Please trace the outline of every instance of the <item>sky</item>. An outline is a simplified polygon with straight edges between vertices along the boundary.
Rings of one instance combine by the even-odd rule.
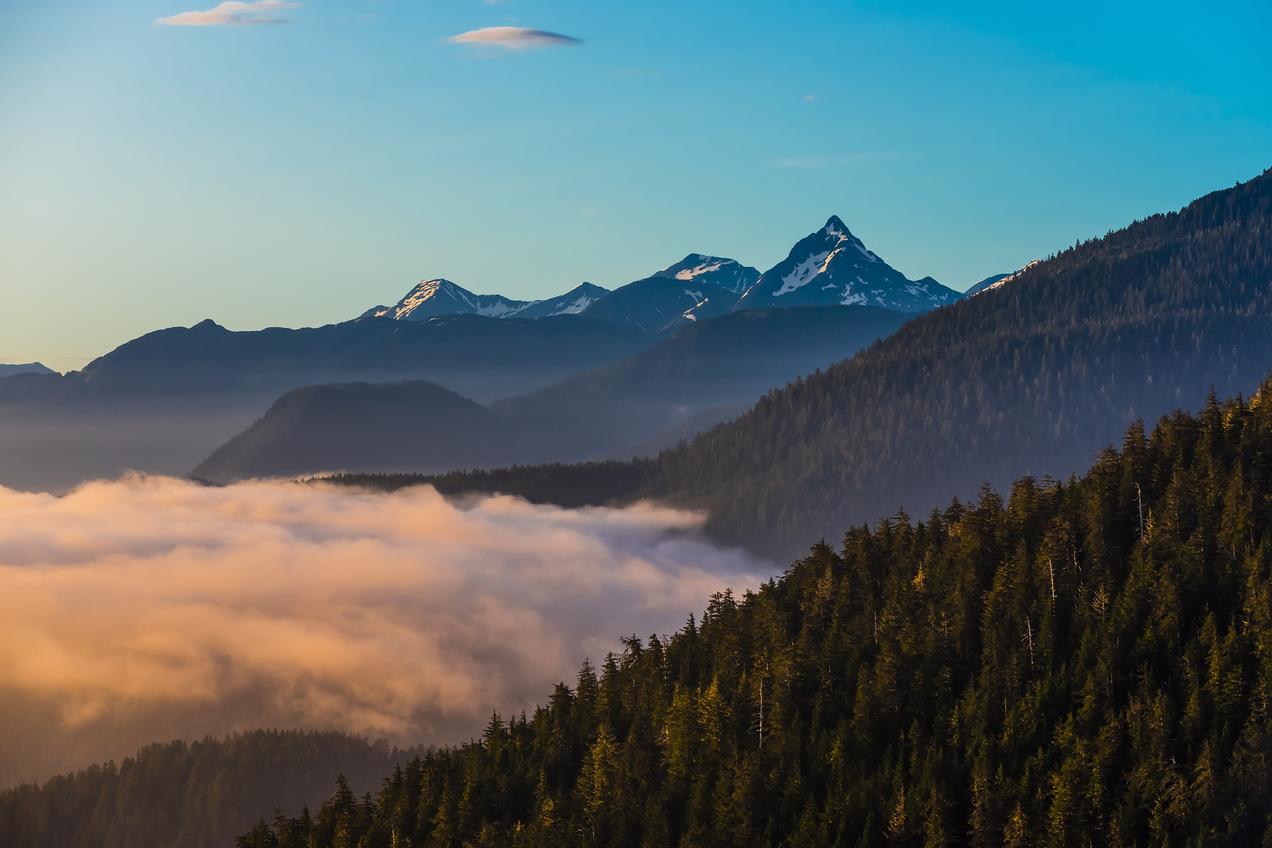
[[[216,0],[0,0],[0,362],[38,361],[69,370],[146,331],[212,318],[233,329],[325,324],[399,298],[419,279],[444,276],[473,290],[526,298],[554,295],[586,280],[611,287],[642,277],[695,251],[730,256],[765,270],[782,259],[793,243],[837,213],[869,247],[912,278],[930,274],[955,289],[1250,176],[1272,165],[1272,6],[1265,2],[1195,3],[836,2],[499,0],[268,0],[217,5]]]

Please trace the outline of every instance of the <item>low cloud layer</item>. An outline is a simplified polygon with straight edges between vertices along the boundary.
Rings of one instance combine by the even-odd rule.
[[[670,632],[719,588],[754,586],[765,566],[737,552],[714,548],[697,537],[698,516],[651,506],[566,511],[499,496],[457,506],[426,487],[386,496],[326,486],[271,482],[210,489],[164,477],[89,484],[62,498],[0,489],[0,785],[119,754],[154,738],[193,736],[259,726],[337,728],[403,743],[454,741],[476,731],[493,707],[505,713],[542,701],[552,681],[570,680],[583,656],[601,657],[624,633]]]
[[[532,48],[570,46],[579,45],[583,40],[570,36],[542,30],[508,26],[499,26],[479,29],[462,33],[448,38],[452,43],[492,46],[515,50]]]
[[[285,23],[286,19],[275,15],[277,11],[299,8],[301,3],[284,0],[255,0],[251,2],[242,2],[242,0],[227,0],[207,11],[190,11],[156,19],[155,24],[161,26],[205,26],[270,24]]]

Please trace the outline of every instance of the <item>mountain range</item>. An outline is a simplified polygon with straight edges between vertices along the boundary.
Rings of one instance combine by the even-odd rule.
[[[832,216],[822,228],[800,240],[783,261],[764,273],[729,258],[694,253],[660,271],[609,291],[587,282],[561,296],[539,301],[514,300],[498,294],[478,295],[444,278],[421,282],[392,307],[377,306],[362,316],[414,322],[439,315],[463,314],[502,318],[570,314],[633,327],[652,334],[671,333],[688,321],[706,320],[735,310],[818,305],[872,306],[904,313],[919,313],[954,302],[964,296],[928,277],[912,281],[890,266],[847,229],[838,216]]]
[[[315,328],[233,332],[211,321],[153,332],[131,341],[66,375],[26,373],[0,379],[0,483],[11,487],[62,490],[90,477],[113,477],[128,469],[183,475],[218,446],[251,424],[281,394],[307,385],[363,381],[429,380],[481,403],[523,393],[632,355],[657,341],[639,331],[566,315],[535,320],[452,315],[416,322],[358,320]]]
[[[955,496],[972,497],[983,483],[1004,487],[1020,472],[1061,479],[1079,469],[1137,418],[1153,420],[1181,406],[1199,406],[1210,389],[1229,396],[1253,391],[1272,361],[1272,171],[1200,199],[1177,212],[1155,215],[1098,239],[1082,242],[1025,270],[1010,284],[915,318],[856,356],[768,394],[741,416],[660,455],[632,489],[633,474],[615,471],[611,491],[593,479],[592,492],[603,501],[648,498],[708,512],[708,529],[719,539],[776,556],[789,556],[812,540],[902,508],[921,514]],[[517,494],[525,484],[544,500],[563,497],[575,472],[550,467],[507,475],[491,473],[446,481],[451,490],[497,490]]]
[[[542,300],[527,301],[510,299],[500,295],[477,295],[446,279],[433,279],[421,282],[392,307],[378,306],[364,312],[362,318],[387,318],[403,321],[422,321],[445,315],[476,315],[495,318],[538,318],[578,314],[609,292],[587,281],[562,295]]]
[[[830,307],[744,311],[688,325],[644,351],[536,390],[481,406],[431,382],[405,382],[307,387],[290,392],[270,407],[263,417],[214,452],[193,470],[194,477],[219,482],[262,476],[288,476],[335,470],[364,472],[411,471],[433,472],[510,463],[576,461],[614,454],[635,455],[675,443],[743,410],[766,392],[848,356],[895,331],[908,316],[874,307]]]
[[[590,413],[570,420],[556,415],[557,439],[514,439],[527,448],[513,460],[583,458],[639,452],[670,443],[742,410],[765,392],[798,375],[823,367],[896,328],[905,317],[958,297],[932,281],[911,282],[865,248],[837,219],[798,243],[785,261],[766,274],[728,258],[696,253],[612,292],[587,282],[557,297],[528,301],[473,293],[444,278],[421,282],[392,307],[377,307],[352,320],[316,328],[231,331],[211,321],[147,333],[67,375],[33,372],[0,377],[0,484],[60,489],[84,479],[134,469],[163,473],[184,473],[254,421],[285,393],[305,386],[337,383],[426,381],[480,404],[519,397],[635,355],[691,326],[730,317],[720,337],[752,332],[752,338],[737,338],[734,364],[726,367],[689,341],[712,336],[687,335],[682,362],[662,361],[654,374],[675,383],[674,370],[699,374],[699,384],[678,403],[663,397],[646,408],[640,390],[621,405],[634,413],[622,419],[592,403]],[[806,312],[787,323],[773,319],[732,321],[731,314],[811,305],[844,309],[869,306],[889,312],[845,321],[843,337],[829,340],[835,321]],[[817,270],[817,281],[788,292],[770,285],[792,264]],[[528,400],[509,405],[544,423],[543,403]],[[728,390],[715,391],[714,378],[727,382]],[[614,423],[601,438],[600,419]],[[565,432],[578,434],[572,445],[565,441]],[[861,289],[855,280],[870,280],[870,289]],[[744,361],[752,374],[740,377]],[[719,408],[703,405],[711,397]]]

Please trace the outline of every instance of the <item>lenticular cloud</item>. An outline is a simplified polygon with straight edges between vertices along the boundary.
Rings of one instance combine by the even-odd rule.
[[[426,487],[385,495],[328,486],[273,482],[211,488],[165,478],[135,478],[85,486],[62,498],[0,489],[0,729],[0,784],[120,753],[149,740],[263,726],[337,728],[406,743],[452,741],[474,731],[493,708],[508,713],[540,701],[555,680],[570,680],[582,657],[603,655],[625,633],[667,632],[723,586],[754,586],[763,567],[740,553],[714,548],[698,538],[699,516],[646,505],[622,509],[561,510],[496,496],[458,506]]]

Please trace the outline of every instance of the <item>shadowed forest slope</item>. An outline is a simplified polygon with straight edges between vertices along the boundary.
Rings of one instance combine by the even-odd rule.
[[[955,503],[919,522],[902,513],[871,527],[851,527],[836,548],[820,543],[779,578],[740,598],[723,591],[676,635],[626,639],[623,653],[583,667],[573,688],[560,684],[533,716],[490,721],[483,738],[460,748],[435,751],[391,773],[377,797],[360,800],[341,790],[316,814],[262,825],[239,841],[241,848],[365,846],[650,846],[1259,845],[1272,838],[1272,532],[1272,385],[1251,402],[1208,403],[1199,415],[1173,414],[1147,435],[1139,424],[1127,431],[1120,451],[1104,450],[1084,477],[1063,483],[1022,478],[1005,501],[990,490],[970,505]]]

